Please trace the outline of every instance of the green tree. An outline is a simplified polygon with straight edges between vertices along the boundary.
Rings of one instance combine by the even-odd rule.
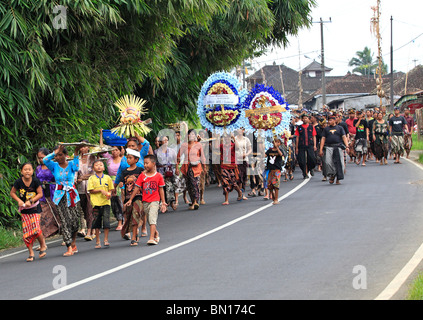
[[[124,94],[135,93],[148,101],[149,116],[153,118],[153,129],[157,132],[165,123],[183,119],[196,122],[196,100],[202,84],[212,72],[223,70],[229,70],[269,44],[287,45],[287,34],[295,34],[301,27],[310,25],[310,13],[315,1],[293,0],[236,0],[174,0],[170,1],[134,0],[99,0],[85,1],[63,0],[59,4],[65,8],[66,29],[57,29],[54,23],[60,15],[55,9],[59,2],[44,0],[0,1],[0,177],[1,181],[0,202],[1,215],[12,216],[16,210],[8,199],[10,184],[18,174],[18,161],[33,160],[36,150],[42,146],[51,148],[59,141],[77,141],[83,138],[98,141],[99,128],[113,128],[119,116],[113,103]]]

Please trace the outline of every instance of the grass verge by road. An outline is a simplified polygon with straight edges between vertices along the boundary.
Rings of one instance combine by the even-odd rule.
[[[7,229],[3,227],[0,227],[0,250],[11,248],[18,247],[24,244],[22,237],[22,232],[18,230]]]
[[[408,292],[408,296],[405,298],[408,300],[423,300],[423,271],[419,273],[419,274],[414,280],[412,284],[411,284]],[[413,142],[412,150],[419,151],[420,151],[419,157],[418,161],[422,164],[423,164],[423,139],[418,140],[420,139],[417,138],[417,134],[412,134]]]
[[[408,300],[423,300],[423,272],[421,272],[416,278],[410,286],[408,293],[408,296],[405,298]]]
[[[411,150],[418,151],[420,151],[419,157],[418,161],[422,164],[423,164],[423,139],[418,139],[417,134],[413,134],[412,137],[413,141],[413,145]]]
[[[413,144],[412,150],[423,150],[423,139],[418,139],[417,134],[413,133],[415,134],[412,134]]]

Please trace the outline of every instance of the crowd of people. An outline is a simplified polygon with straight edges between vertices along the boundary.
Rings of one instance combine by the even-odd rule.
[[[223,199],[222,205],[229,205],[230,193],[235,189],[237,202],[258,196],[271,201],[274,205],[278,204],[280,184],[294,179],[294,172],[299,170],[303,179],[308,179],[317,172],[322,172],[322,180],[337,185],[344,179],[346,162],[352,162],[365,167],[367,161],[374,160],[385,166],[392,157],[395,164],[401,163],[400,158],[405,154],[408,158],[412,144],[411,133],[414,128],[414,120],[407,109],[402,116],[397,107],[391,115],[383,109],[376,108],[371,110],[332,111],[325,109],[320,112],[312,112],[305,110],[293,110],[290,128],[281,136],[274,136],[271,142],[259,135],[246,133],[242,128],[232,133],[216,135],[204,130],[189,129],[184,121],[179,125],[172,136],[158,134],[152,146],[144,137],[137,135],[128,139],[125,146],[113,146],[110,152],[90,153],[88,140],[82,140],[74,150],[73,157],[69,157],[67,148],[61,143],[51,152],[44,147],[37,151],[38,166],[34,169],[31,163],[22,164],[21,176],[14,184],[9,195],[17,201],[22,218],[23,237],[29,252],[28,263],[35,260],[33,245],[36,239],[39,243],[39,259],[46,256],[47,247],[45,238],[61,233],[66,251],[63,256],[71,256],[78,252],[76,241],[78,235],[88,241],[95,241],[95,248],[109,247],[110,218],[112,214],[117,220],[116,230],[120,231],[122,238],[130,241],[130,246],[137,246],[141,237],[148,237],[147,245],[158,245],[160,238],[157,223],[160,212],[177,211],[181,202],[187,204],[189,210],[197,210],[206,204],[205,187],[216,183],[222,189]],[[103,140],[100,133],[100,145]]]

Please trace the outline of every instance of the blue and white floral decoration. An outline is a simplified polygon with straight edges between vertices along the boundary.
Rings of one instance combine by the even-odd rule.
[[[256,84],[254,88],[253,87],[244,101],[244,115],[246,110],[252,110],[260,108],[270,108],[277,105],[281,106],[284,110],[283,112],[275,112],[266,114],[252,115],[246,118],[245,128],[246,132],[253,132],[258,137],[260,136],[264,138],[265,142],[265,148],[267,149],[272,146],[272,141],[274,136],[282,137],[287,131],[288,133],[291,119],[291,113],[287,103],[277,90],[270,86],[266,86],[262,84]]]
[[[225,72],[218,72],[209,76],[203,85],[197,101],[197,112],[202,126],[214,133],[219,134],[229,133],[247,125],[247,121],[244,110],[245,106],[244,101],[248,94],[248,90],[240,89],[241,85],[235,76]]]

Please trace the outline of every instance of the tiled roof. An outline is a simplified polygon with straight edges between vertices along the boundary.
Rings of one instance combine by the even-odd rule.
[[[313,62],[311,63],[303,69],[303,73],[305,71],[321,71],[322,67],[322,64],[317,62],[318,61],[313,60]],[[325,66],[325,71],[329,71],[334,70],[331,68],[327,68],[329,67]]]
[[[408,75],[404,73],[400,73],[394,80],[394,85],[393,87],[394,95],[401,96],[407,93],[408,94],[419,91],[423,90],[423,65],[419,65],[414,68],[408,72]],[[390,96],[390,80],[389,75],[385,75],[382,87],[385,92],[385,96],[389,98]],[[376,88],[373,93],[377,92]],[[407,89],[405,88],[407,83]]]
[[[376,88],[376,80],[372,78],[365,76],[361,76],[354,74],[347,74],[347,75],[339,79],[334,80],[326,85],[326,94],[346,94],[353,93],[351,94],[362,93],[371,93],[374,88]],[[322,89],[320,88],[312,95],[317,95],[322,94]]]
[[[282,94],[283,93],[280,70],[281,68],[283,79],[283,83],[287,102],[290,104],[296,104],[299,99],[299,72],[284,65],[266,65],[246,79],[249,84],[249,87],[253,87],[257,83],[263,83],[262,70],[264,74],[267,86],[271,86]],[[309,77],[303,73],[301,77],[301,83],[303,91],[302,96],[302,100],[303,102],[310,97],[311,94],[321,87],[321,77]],[[326,76],[326,83],[329,83],[334,80],[343,77],[335,76]]]

